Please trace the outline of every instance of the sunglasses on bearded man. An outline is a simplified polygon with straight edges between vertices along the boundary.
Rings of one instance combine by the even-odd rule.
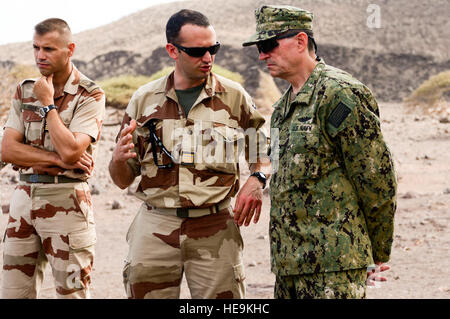
[[[203,57],[208,51],[211,55],[215,55],[219,50],[220,48],[220,44],[218,41],[215,45],[208,47],[186,47],[179,45],[175,43],[172,43],[175,47],[182,51],[183,51],[190,56],[195,57]]]
[[[277,40],[293,37],[302,31],[298,31],[292,30],[294,31],[288,32],[286,33],[267,40],[261,41],[256,43],[257,48],[259,53],[261,53],[261,52],[266,54],[270,52],[278,46],[279,46],[279,44]],[[307,35],[310,42],[311,40],[314,46],[315,52],[317,52],[317,46],[314,40],[311,36]]]

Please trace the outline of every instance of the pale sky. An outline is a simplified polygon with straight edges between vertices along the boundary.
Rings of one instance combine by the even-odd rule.
[[[32,39],[34,27],[39,22],[48,18],[55,17],[61,18],[67,21],[71,29],[73,34],[110,23],[130,14],[157,4],[169,2],[180,1],[181,0],[128,0],[122,1],[108,0],[27,0],[9,0],[0,2],[0,45],[8,43],[28,41]]]

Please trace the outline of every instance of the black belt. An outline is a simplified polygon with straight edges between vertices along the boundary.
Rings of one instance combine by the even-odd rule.
[[[26,182],[29,183],[46,183],[50,184],[67,183],[76,183],[83,182],[82,180],[78,179],[70,178],[62,175],[56,176],[37,174],[20,174],[20,181]]]
[[[186,218],[199,217],[218,213],[222,210],[229,207],[231,202],[230,198],[206,208],[153,208],[147,205],[151,210],[155,210],[160,213],[168,215],[176,216],[182,218]]]

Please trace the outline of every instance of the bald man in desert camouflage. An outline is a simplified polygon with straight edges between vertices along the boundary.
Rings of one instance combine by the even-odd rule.
[[[69,27],[65,21],[54,18],[43,21],[35,26],[33,45],[36,64],[42,76],[38,79],[27,79],[18,85],[11,107],[3,138],[1,160],[19,168],[20,182],[12,195],[8,223],[4,238],[3,270],[1,280],[1,298],[37,298],[41,286],[46,265],[50,264],[55,282],[57,298],[89,298],[90,275],[93,265],[96,237],[92,203],[87,179],[91,176],[105,108],[104,92],[94,83],[76,69],[71,60],[75,48]]]
[[[265,167],[262,157],[257,156],[251,160],[251,151],[246,152],[251,172],[260,176],[250,176],[239,192],[239,166],[233,151],[240,142],[245,142],[244,131],[253,132],[255,136],[262,136],[263,118],[256,110],[248,93],[237,83],[210,72],[220,45],[216,39],[215,31],[205,16],[198,11],[182,10],[169,19],[166,29],[167,41],[166,50],[175,63],[175,70],[169,75],[145,85],[137,90],[128,105],[110,165],[110,173],[115,183],[122,188],[128,187],[137,177],[141,176],[135,195],[144,201],[127,233],[129,249],[123,273],[126,292],[129,298],[179,298],[181,279],[185,273],[192,298],[243,298],[245,294],[245,276],[242,257],[243,242],[238,225],[249,225],[252,219],[257,223],[261,210],[262,188],[265,181],[258,173]],[[262,142],[258,154],[267,154],[266,143]],[[238,194],[234,210],[230,207],[231,198]],[[227,149],[231,151],[226,159]]]

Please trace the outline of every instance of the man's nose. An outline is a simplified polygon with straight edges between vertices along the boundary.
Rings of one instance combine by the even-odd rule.
[[[205,51],[207,52],[203,55],[202,60],[204,62],[211,62],[212,60],[212,56],[209,51]]]
[[[45,60],[46,58],[46,56],[44,50],[40,49],[38,49],[36,54],[36,58],[39,60]]]
[[[260,53],[259,51],[259,60],[263,61],[264,60],[268,58],[269,56],[270,55],[261,51]]]

